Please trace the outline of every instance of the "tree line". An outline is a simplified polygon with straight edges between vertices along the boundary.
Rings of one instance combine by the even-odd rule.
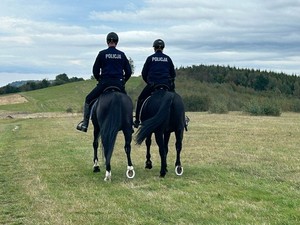
[[[259,92],[263,91],[272,92],[278,94],[282,94],[288,96],[292,96],[300,98],[300,77],[296,75],[288,75],[284,73],[280,73],[272,72],[250,69],[240,69],[235,67],[214,65],[193,65],[193,66],[177,68],[177,76],[183,77],[187,76],[194,79],[202,82],[211,83],[219,83],[217,84],[229,83],[234,85],[252,89]]]
[[[40,89],[46,88],[48,87],[60,85],[73,82],[81,81],[85,80],[83,78],[79,78],[75,77],[70,78],[66,75],[68,74],[63,73],[56,76],[55,80],[51,81],[44,79],[41,81],[26,81],[24,84],[18,85],[9,84],[5,86],[0,88],[0,95],[2,94],[6,94],[22,92],[30,91]]]
[[[196,65],[185,67],[176,68],[177,77],[180,78],[188,77],[190,79],[194,79],[203,83],[220,84],[225,84],[227,83],[239,87],[244,87],[259,92],[271,92],[276,94],[300,98],[300,77],[295,75],[288,75],[284,73],[280,73],[249,69],[242,69],[228,66],[210,65],[204,65]],[[50,81],[45,79],[41,81],[29,81],[20,86],[15,86],[10,84],[0,88],[0,94],[5,94],[29,91],[72,82],[81,81],[85,79],[74,77],[70,78],[64,73],[56,76],[56,80]]]

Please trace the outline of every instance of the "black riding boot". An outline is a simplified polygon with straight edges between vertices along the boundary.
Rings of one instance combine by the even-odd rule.
[[[138,127],[140,123],[140,120],[139,115],[140,117],[140,112],[143,102],[143,100],[140,100],[138,99],[136,107],[135,119],[134,124],[133,124],[135,128],[139,128]]]
[[[85,132],[87,132],[88,127],[89,123],[90,115],[90,105],[85,103],[84,106],[84,110],[83,121],[80,122],[77,126],[77,130]]]

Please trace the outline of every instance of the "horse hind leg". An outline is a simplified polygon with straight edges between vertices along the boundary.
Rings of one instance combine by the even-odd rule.
[[[175,171],[176,175],[181,176],[183,173],[183,168],[181,164],[181,157],[182,143],[183,135],[183,131],[180,131],[175,133],[176,139],[175,148],[176,146],[176,154]]]
[[[152,169],[151,152],[150,154],[151,142],[152,142],[151,139],[151,135],[147,137],[145,142],[146,144],[146,157],[145,168],[148,169]]]
[[[125,150],[127,157],[128,164],[126,174],[127,178],[131,179],[135,177],[135,171],[133,165],[131,161],[131,146],[125,145]]]
[[[125,139],[125,144],[124,148],[127,158],[127,162],[128,164],[126,174],[127,178],[131,179],[135,177],[135,171],[132,163],[131,156],[131,146],[132,136],[131,127],[130,125],[130,130],[126,131],[128,132],[124,131],[123,132]]]
[[[111,160],[112,152],[108,152],[105,148],[104,151],[105,161],[106,169],[104,181],[111,181],[111,166],[110,162]]]
[[[168,172],[167,165],[167,159],[169,148],[170,147],[168,147],[171,134],[170,132],[165,132],[164,137],[164,146],[166,157],[166,172]]]
[[[155,133],[155,136],[156,142],[159,148],[159,152],[161,159],[161,164],[160,177],[164,178],[167,172],[166,154],[166,152],[164,146],[164,141],[163,134],[160,132],[157,133]]]
[[[100,167],[98,163],[99,159],[98,161],[98,145],[99,147],[98,136],[99,135],[96,129],[94,132],[94,133],[93,150],[94,148],[94,157],[93,161],[94,163],[93,168],[93,172],[100,172]]]

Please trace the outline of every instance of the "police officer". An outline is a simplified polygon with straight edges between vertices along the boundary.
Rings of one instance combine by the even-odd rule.
[[[87,95],[85,100],[84,107],[84,111],[83,120],[77,126],[77,130],[87,132],[88,124],[89,124],[90,112],[92,104],[107,87],[114,86],[118,87],[121,91],[125,93],[125,84],[131,76],[132,72],[130,64],[125,54],[121,51],[116,48],[119,39],[117,34],[113,32],[108,34],[106,39],[108,47],[107,49],[100,51],[97,57],[93,66],[93,75],[98,82],[97,86]]]
[[[134,127],[138,127],[140,122],[139,119],[140,110],[144,100],[148,97],[157,85],[163,85],[167,87],[170,91],[174,91],[175,87],[174,82],[176,75],[173,62],[169,56],[163,53],[163,50],[165,46],[164,40],[158,39],[153,42],[154,53],[147,58],[142,70],[142,78],[147,84],[143,90],[138,98],[136,108],[136,112],[135,116]]]

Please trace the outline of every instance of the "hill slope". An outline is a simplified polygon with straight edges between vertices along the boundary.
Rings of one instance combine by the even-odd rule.
[[[286,96],[275,92],[265,91],[256,91],[253,89],[236,85],[232,83],[214,83],[204,82],[198,79],[194,76],[183,76],[179,74],[176,80],[176,90],[182,97],[186,107],[186,111],[208,111],[214,108],[221,108],[224,112],[231,111],[241,111],[247,105],[257,102],[267,102],[278,105],[282,111],[289,111],[300,112],[300,99],[292,96]],[[0,105],[0,110],[16,111],[21,112],[27,112],[31,113],[36,112],[81,112],[83,103],[86,96],[96,85],[96,80],[87,80],[78,82],[70,83],[38,90],[19,93],[29,101],[27,102],[18,104],[6,105]],[[128,94],[132,99],[135,105],[138,96],[144,86],[144,82],[141,77],[133,77],[126,83],[126,89]]]

